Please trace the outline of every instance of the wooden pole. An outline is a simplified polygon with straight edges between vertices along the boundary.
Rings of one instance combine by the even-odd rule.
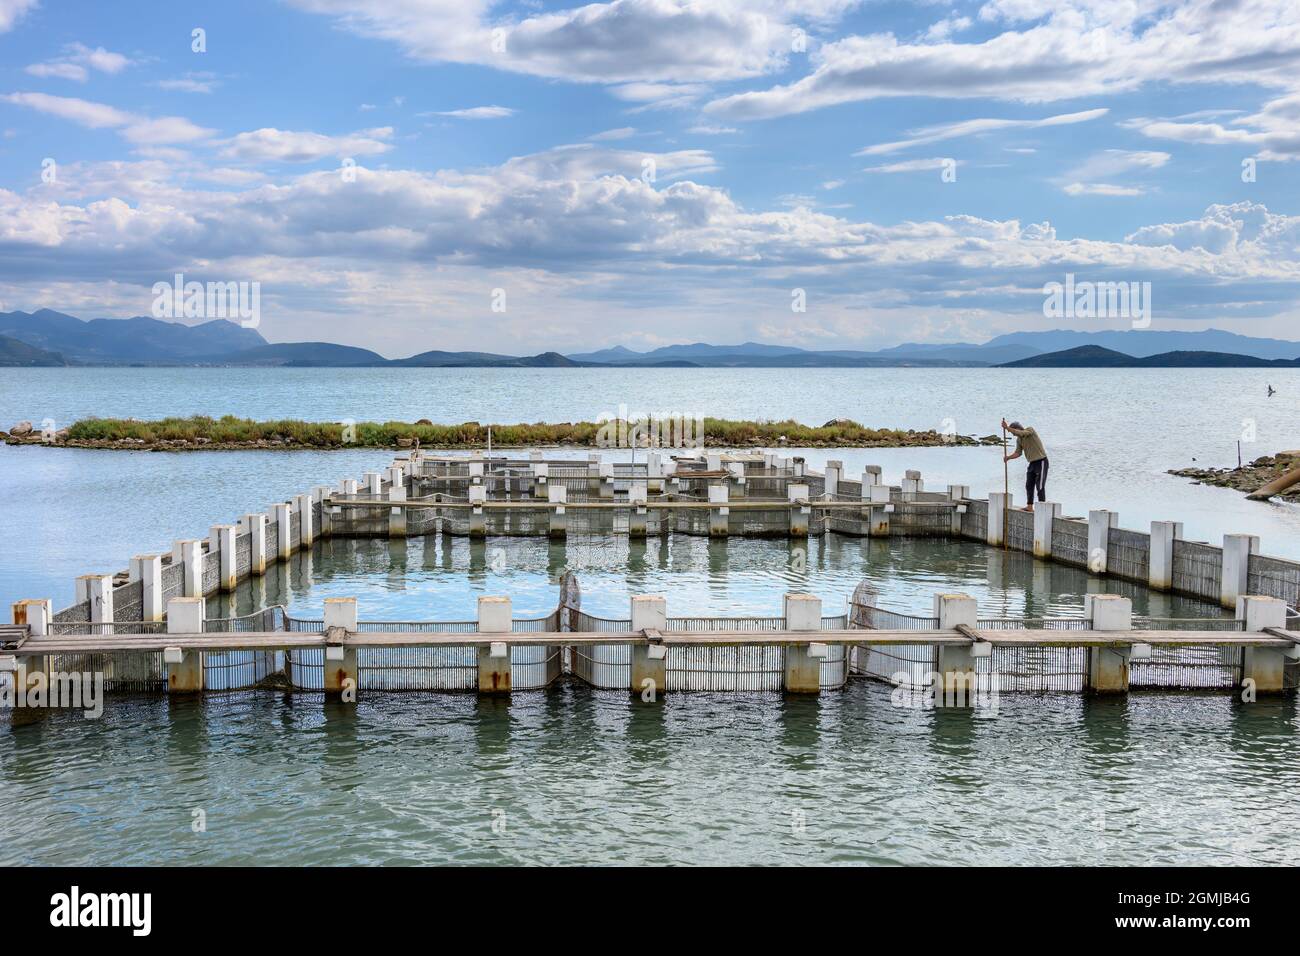
[[[1003,429],[1003,440],[1002,444],[1004,459],[1004,494],[1008,496],[1004,498],[1003,517],[1003,549],[1008,550],[1009,516],[1009,465],[1007,458],[1007,431],[1004,424]]]

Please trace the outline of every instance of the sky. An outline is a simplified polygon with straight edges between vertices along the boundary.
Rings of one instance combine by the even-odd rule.
[[[398,357],[434,348],[512,353],[755,341],[812,348],[881,348],[905,342],[978,342],[1015,330],[1130,328],[1129,317],[1045,315],[1045,284],[1064,281],[1150,283],[1150,329],[1216,329],[1300,339],[1300,7],[1295,0],[983,0],[949,3],[866,0],[616,0],[579,6],[533,0],[231,0],[177,3],[128,0],[0,0],[0,310],[51,308],[84,318],[151,315],[155,282],[258,282],[261,298],[258,330],[268,341],[335,341]]]

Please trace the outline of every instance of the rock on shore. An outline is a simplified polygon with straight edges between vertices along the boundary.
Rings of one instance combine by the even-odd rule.
[[[1250,494],[1292,469],[1300,466],[1300,450],[1280,452],[1271,456],[1263,456],[1239,468],[1207,469],[1189,468],[1169,470],[1169,474],[1192,479],[1195,483],[1227,488]],[[1287,493],[1277,496],[1284,500],[1300,502],[1300,486],[1294,486]]]

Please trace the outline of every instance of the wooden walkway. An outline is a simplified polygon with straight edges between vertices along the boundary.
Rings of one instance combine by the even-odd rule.
[[[1300,643],[1300,631],[1237,632],[1154,630],[1107,631],[1022,629],[1016,630],[886,630],[852,629],[809,631],[758,631],[724,630],[711,631],[529,632],[507,633],[479,632],[293,632],[289,631],[185,634],[160,634],[66,635],[33,637],[0,653],[21,657],[54,654],[89,654],[160,651],[170,647],[205,651],[258,650],[264,651],[341,646],[359,648],[478,646],[501,643],[517,646],[652,644],[691,646],[774,645],[803,646],[814,643],[848,645],[907,645],[914,644],[968,646],[982,641],[1000,647],[1121,647],[1137,645],[1289,648]]]

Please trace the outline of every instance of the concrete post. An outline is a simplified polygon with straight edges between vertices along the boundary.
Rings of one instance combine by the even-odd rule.
[[[729,509],[727,505],[729,498],[729,489],[725,483],[709,483],[708,488],[708,494],[709,502],[715,506],[710,511],[710,537],[726,537],[729,532]]]
[[[534,484],[533,497],[542,500],[549,500],[548,496],[547,487],[549,479],[549,464],[544,462],[534,462],[531,467],[533,472]]]
[[[266,515],[261,513],[252,513],[244,516],[241,520],[242,528],[250,535],[250,576],[262,576],[265,572],[267,561],[267,541],[266,537],[267,523]]]
[[[236,565],[236,547],[235,543],[237,528],[233,525],[216,525],[211,528],[209,543],[209,557],[218,562],[219,572],[219,580],[218,589],[222,591],[234,591],[237,582]],[[215,548],[211,545],[214,539],[216,543]]]
[[[788,693],[820,693],[821,657],[811,657],[807,643],[785,645],[785,658],[784,690]],[[810,594],[790,592],[784,595],[783,608],[787,630],[796,631],[816,632],[821,630],[822,603],[820,598]]]
[[[806,483],[792,483],[787,484],[787,493],[790,504],[789,511],[789,537],[807,537],[809,532],[810,508],[806,503],[809,499],[810,494],[809,487]],[[804,504],[795,504],[802,501]]]
[[[1238,597],[1247,594],[1248,590],[1249,555],[1259,553],[1260,540],[1258,536],[1243,534],[1228,534],[1223,537],[1221,587],[1221,603],[1224,607],[1235,608]]]
[[[656,695],[666,690],[666,649],[662,644],[652,645],[634,645],[631,649],[630,689],[634,694],[649,691]],[[656,595],[633,595],[631,599],[631,631],[651,629],[662,632],[667,626],[665,597]]]
[[[1243,665],[1242,678],[1244,686],[1252,686],[1245,682],[1253,682],[1253,689],[1258,693],[1281,693],[1285,688],[1285,668],[1288,660],[1295,660],[1300,654],[1300,648],[1292,644],[1290,648],[1248,647],[1243,648]],[[1236,601],[1236,617],[1245,622],[1245,632],[1260,633],[1267,628],[1285,629],[1287,606],[1284,601],[1270,597],[1241,595]]]
[[[1183,537],[1183,522],[1167,521],[1152,521],[1150,534],[1148,586],[1152,589],[1166,591],[1171,590],[1173,577],[1173,542]]]
[[[113,577],[109,575],[92,575],[79,576],[76,580],[76,591],[78,604],[84,601],[89,604],[89,621],[96,624],[114,621]],[[112,634],[112,627],[94,627],[89,630],[95,634]]]
[[[180,694],[201,692],[205,685],[202,651],[177,647],[166,647],[163,652],[167,673],[167,689],[169,694]],[[201,635],[204,631],[205,603],[203,597],[176,597],[167,602],[167,634]]]
[[[873,485],[879,485],[884,484],[882,479],[883,473],[882,467],[878,465],[867,465],[864,470],[862,481],[864,487],[869,487]]]
[[[901,484],[901,492],[905,500],[913,500],[917,494],[923,491],[923,483],[920,472],[916,470],[907,470]]]
[[[359,687],[356,647],[344,646],[326,646],[323,673],[324,692],[328,695],[338,695],[350,691],[353,702]],[[340,628],[348,632],[356,632],[358,623],[357,598],[325,598],[324,603],[324,627],[327,635],[331,628]]]
[[[382,497],[383,473],[375,471],[370,471],[363,474],[367,496],[374,498],[378,498]]]
[[[291,523],[292,509],[290,504],[286,502],[272,504],[272,511],[277,527],[277,540],[275,544],[275,552],[279,561],[288,560],[292,553],[293,547],[291,532]]]
[[[405,507],[395,507],[388,510],[388,537],[393,538],[405,538],[407,534],[407,512]],[[391,502],[405,502],[407,496],[404,482],[395,482],[390,487],[387,493],[387,499]]]
[[[510,597],[496,596],[484,596],[478,598],[478,630],[483,633],[502,634],[504,640],[487,645],[480,645],[478,651],[478,688],[480,693],[508,693],[511,689],[511,660],[508,639],[512,629],[512,603]]]
[[[888,537],[890,533],[890,513],[891,487],[874,483],[869,489],[869,500],[875,505],[870,510],[870,522],[868,530],[869,536],[881,536]]]
[[[1103,509],[1089,510],[1088,521],[1088,570],[1095,574],[1106,575],[1108,568],[1108,546],[1110,529],[1118,526],[1119,513]]]
[[[990,492],[988,499],[986,537],[986,544],[995,547],[1002,547],[1004,543],[1004,533],[1006,525],[1006,512],[1013,507],[1014,494],[1008,493]]]
[[[546,495],[548,502],[559,505],[550,510],[548,536],[553,539],[562,539],[566,536],[567,526],[567,518],[564,505],[567,500],[567,488],[559,483],[546,485]]]
[[[300,545],[305,549],[310,549],[315,537],[312,517],[313,513],[312,504],[310,496],[305,494],[296,495],[293,500],[300,517]]]
[[[598,498],[602,500],[612,500],[614,496],[614,465],[612,461],[600,460],[597,464]]]
[[[648,514],[646,504],[648,497],[648,480],[634,479],[631,483],[629,494],[630,509],[629,514],[629,537],[634,538],[644,538],[647,534]]]
[[[1088,690],[1100,693],[1127,692],[1129,683],[1129,666],[1132,650],[1129,646],[1106,647],[1095,646],[1088,649]],[[1130,631],[1132,627],[1132,606],[1130,598],[1111,594],[1090,594],[1085,596],[1085,609],[1091,621],[1092,631]]]
[[[132,558],[130,564],[130,578],[142,582],[142,602],[141,621],[161,621],[163,618],[162,555],[137,555]]]
[[[957,645],[940,644],[937,648],[937,670],[936,703],[946,705],[967,705],[972,702],[976,691],[975,670],[973,647],[969,644]],[[939,629],[950,630],[961,624],[972,628],[977,626],[978,613],[976,600],[968,595],[956,593],[946,594],[933,595],[933,616],[937,618]]]
[[[180,566],[182,570],[182,586],[181,595],[189,597],[202,596],[203,554],[200,540],[182,539],[174,542],[171,556],[173,566]]]
[[[485,515],[483,506],[486,501],[486,487],[482,485],[470,485],[468,489],[468,500],[471,506],[469,517],[469,537],[474,538],[482,538],[486,536],[486,526]]]
[[[843,462],[838,460],[828,460],[826,464],[825,473],[825,485],[824,490],[826,495],[834,495],[838,494],[838,488],[843,472]]]
[[[53,618],[52,603],[51,599],[25,599],[15,602],[12,606],[12,623],[16,625],[27,625],[30,635],[34,637],[48,635]]]
[[[726,464],[726,469],[729,473],[728,484],[730,497],[742,499],[747,496],[746,480],[743,462],[730,462]]]
[[[334,527],[333,519],[335,512],[334,507],[326,504],[326,499],[332,496],[333,490],[327,486],[315,486],[312,491],[313,499],[321,504],[320,524],[318,530],[320,537],[328,537],[333,533]]]
[[[1052,555],[1052,544],[1054,523],[1056,518],[1060,515],[1061,504],[1053,502],[1038,502],[1033,513],[1033,553],[1034,557],[1050,559]]]
[[[962,532],[962,521],[967,509],[965,502],[970,497],[968,485],[952,485],[948,486],[948,498],[954,505],[951,514],[950,534],[955,537],[960,537]]]

